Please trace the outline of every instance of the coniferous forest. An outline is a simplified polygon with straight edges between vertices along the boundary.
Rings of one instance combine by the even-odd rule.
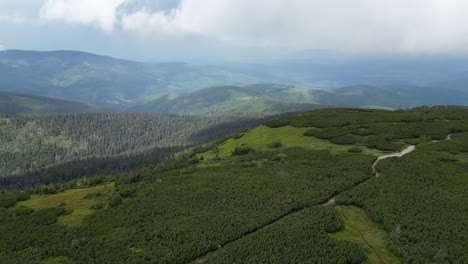
[[[203,117],[166,115],[153,113],[86,113],[37,116],[0,116],[0,180],[4,186],[25,185],[32,183],[44,183],[67,180],[84,176],[90,176],[104,173],[108,174],[148,165],[180,150],[216,139],[259,123],[263,119],[258,116],[245,116],[235,117],[231,116]]]

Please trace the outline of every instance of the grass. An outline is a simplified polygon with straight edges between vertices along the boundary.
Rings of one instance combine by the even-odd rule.
[[[57,222],[70,226],[74,226],[79,225],[86,216],[91,214],[95,211],[90,207],[99,200],[105,199],[103,195],[100,199],[85,199],[86,194],[99,192],[104,193],[112,191],[114,187],[114,183],[109,183],[104,185],[100,185],[88,188],[66,190],[65,192],[51,195],[32,195],[30,200],[18,202],[15,207],[25,206],[37,210],[60,206],[73,210],[71,214],[60,216]]]
[[[330,234],[333,238],[354,242],[362,246],[367,253],[370,263],[401,263],[400,259],[391,252],[390,251],[387,245],[387,241],[388,235],[385,231],[381,230],[377,224],[373,222],[363,209],[355,206],[336,206],[335,208],[339,211],[346,227],[341,231],[336,233]]]
[[[218,146],[219,157],[226,157],[231,155],[231,151],[235,149],[236,146],[246,145],[261,150],[269,150],[269,145],[273,142],[278,141],[282,143],[284,147],[303,147],[309,149],[313,149],[317,150],[322,149],[329,149],[332,153],[347,152],[351,148],[356,146],[352,145],[340,145],[334,144],[326,140],[322,140],[317,138],[303,135],[305,131],[311,129],[310,127],[302,128],[298,128],[290,126],[286,126],[277,128],[272,128],[267,126],[261,125],[245,133],[241,138],[235,139],[233,138],[229,139]],[[361,147],[363,151],[362,153],[365,154],[377,155],[383,153],[383,152],[365,147]],[[202,156],[206,159],[211,159],[216,156],[215,151],[211,150],[198,155]]]

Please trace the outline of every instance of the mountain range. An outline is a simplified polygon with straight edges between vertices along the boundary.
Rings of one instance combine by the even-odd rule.
[[[295,85],[310,77],[317,82],[321,79],[336,80],[338,84],[368,79],[371,84],[378,81],[359,77],[364,71],[363,65],[354,72],[342,65],[347,70],[341,75],[334,72],[341,67],[325,66],[321,68],[317,65],[286,68],[283,73],[279,73],[280,68],[270,67],[260,68],[255,71],[247,68],[235,68],[193,65],[182,62],[156,63],[145,63],[119,59],[76,51],[57,51],[45,52],[9,50],[0,53],[0,91],[4,91],[0,96],[2,103],[0,113],[8,114],[51,113],[101,111],[125,111],[173,113],[195,115],[232,114],[247,113],[274,114],[300,111],[331,106],[351,106],[381,108],[407,108],[423,105],[453,104],[462,106],[468,102],[468,91],[454,85],[455,89],[400,84],[405,82],[394,81],[398,85],[388,85],[383,80],[381,85],[354,85],[335,88],[320,89]],[[295,75],[287,78],[287,72],[297,68]],[[292,84],[278,84],[277,80],[290,80]],[[461,76],[454,75],[451,81],[462,80]],[[389,78],[388,68],[384,67],[385,79]],[[368,64],[369,73],[377,72]],[[343,81],[344,76],[352,77],[355,72],[355,77]],[[401,76],[396,68],[394,78]],[[461,67],[459,73],[463,72],[463,64],[456,64]],[[403,70],[408,66],[400,65]]]
[[[60,51],[46,52],[10,50],[0,52],[0,91],[12,91],[30,94],[73,99],[94,104],[112,106],[116,108],[127,105],[165,93],[175,91],[179,92],[190,91],[216,85],[223,85],[227,83],[238,85],[244,85],[260,81],[259,79],[239,73],[212,67],[191,65],[181,62],[160,63],[156,64],[144,63],[118,59],[109,57],[74,51]]]

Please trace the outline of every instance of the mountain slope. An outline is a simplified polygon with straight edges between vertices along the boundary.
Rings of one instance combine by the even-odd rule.
[[[7,182],[4,178],[11,176],[26,176],[33,178],[39,174],[44,174],[44,178],[49,182],[52,174],[57,175],[59,179],[64,179],[66,175],[72,175],[68,178],[76,178],[80,173],[81,168],[74,168],[70,173],[42,173],[43,170],[55,165],[84,161],[88,164],[97,164],[101,167],[86,170],[86,176],[105,173],[117,164],[105,159],[118,157],[123,159],[144,153],[153,153],[160,158],[164,156],[157,153],[168,153],[212,140],[257,124],[265,119],[254,117],[206,117],[166,115],[153,113],[82,113],[78,114],[44,115],[40,116],[22,116],[0,117],[0,180],[0,185]],[[104,162],[96,162],[91,159],[100,159]],[[59,170],[67,169],[66,165]],[[125,160],[120,163],[125,164]]]
[[[358,109],[322,109],[298,114],[267,122],[260,126],[191,151],[187,151],[157,165],[117,176],[113,185],[100,178],[98,188],[90,178],[62,186],[58,184],[36,188],[31,196],[26,193],[0,193],[0,255],[6,263],[39,263],[43,262],[80,263],[198,263],[305,263],[311,260],[321,263],[462,263],[468,258],[466,234],[468,202],[465,192],[468,182],[468,107],[439,106],[397,111]],[[415,150],[400,157],[381,160],[373,172],[372,165],[377,158],[409,147]],[[66,188],[74,188],[63,193],[52,194]]]
[[[180,62],[152,64],[124,60],[81,52],[71,51],[57,51],[45,52],[8,50],[0,52],[0,90],[20,92],[31,94],[75,99],[101,105],[105,104],[117,107],[124,106],[145,98],[172,91],[191,91],[209,86],[230,84],[241,85],[259,81],[259,79],[246,75],[214,67],[196,66]]]
[[[7,92],[0,92],[0,114],[6,115],[23,114],[40,114],[63,113],[75,113],[92,111],[97,109],[86,104],[72,101],[52,98],[46,97],[29,95]]]

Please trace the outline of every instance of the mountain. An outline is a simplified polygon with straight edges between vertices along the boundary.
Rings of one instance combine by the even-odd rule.
[[[231,69],[250,75],[256,76],[273,82],[287,83],[302,87],[311,87],[329,90],[335,88],[359,84],[366,84],[374,86],[392,86],[396,85],[409,86],[437,87],[468,92],[467,80],[468,70],[468,59],[464,56],[451,57],[425,56],[421,57],[417,56],[408,57],[394,56],[388,57],[384,56],[376,57],[362,55],[356,56],[337,56],[333,54],[323,54],[322,56],[309,60],[305,54],[303,59],[298,59],[289,61],[247,65],[243,64],[232,65]]]
[[[3,263],[303,263],[446,263],[464,263],[468,257],[467,224],[468,198],[465,191],[468,181],[468,107],[439,106],[397,111],[345,108],[322,109],[296,114],[266,122],[261,125],[218,141],[179,153],[171,158],[151,166],[111,177],[85,178],[68,182],[39,186],[21,191],[0,192],[0,255]]]
[[[75,51],[56,51],[46,52],[11,50],[0,52],[0,91],[12,91],[30,94],[64,98],[77,100],[101,106],[107,105],[119,109],[134,102],[173,91],[185,92],[216,85],[224,85],[228,84],[243,85],[260,81],[257,78],[216,67],[190,65],[182,62],[160,63],[154,64],[123,60],[110,57]]]
[[[0,92],[0,114],[6,115],[23,114],[40,114],[63,113],[73,113],[95,111],[99,109],[83,103],[60,99],[38,96],[28,95],[9,92]]]
[[[173,93],[164,95],[152,101],[130,108],[131,111],[140,111],[174,113],[195,114],[227,114],[249,112],[274,114],[288,112],[302,111],[321,107],[342,106],[401,108],[409,108],[424,105],[439,105],[443,104],[464,105],[468,100],[468,94],[462,91],[428,87],[397,86],[381,87],[362,85],[351,86],[328,90],[301,88],[289,85],[275,84],[257,84],[240,87],[236,86],[222,86],[203,89],[187,94]]]

